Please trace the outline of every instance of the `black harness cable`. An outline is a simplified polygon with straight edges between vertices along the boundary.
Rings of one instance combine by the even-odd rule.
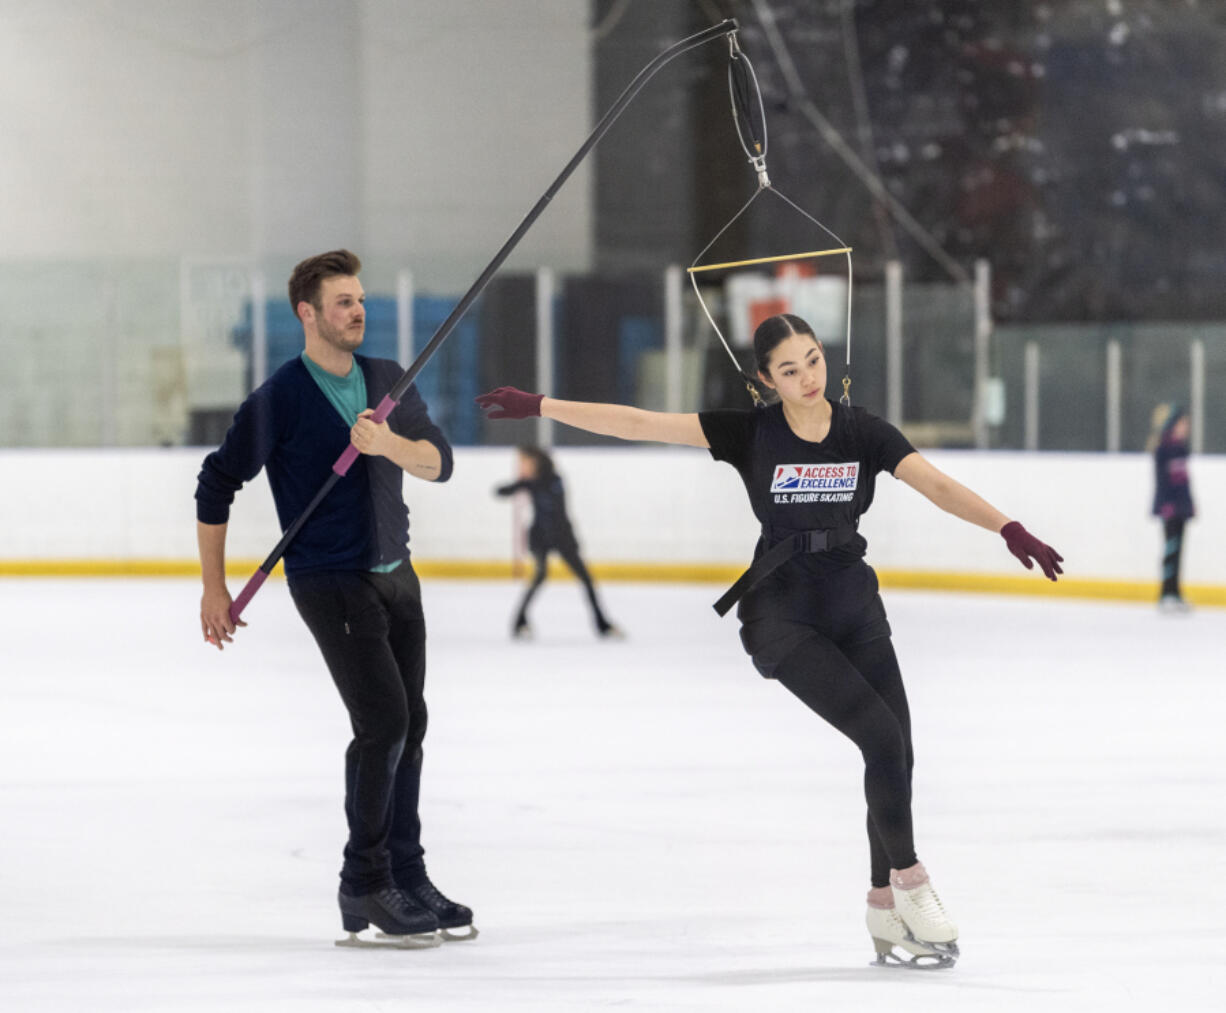
[[[371,418],[376,423],[384,422],[430,358],[474,302],[499,268],[573,172],[651,77],[663,66],[679,55],[716,38],[734,35],[738,28],[737,19],[727,19],[676,43],[660,53],[639,72],[597,124],[583,144],[532,208],[434,334],[428,343],[376,408]],[[327,480],[305,509],[288,527],[277,544],[231,605],[230,616],[235,621],[265,581],[296,535],[325,497],[358,457],[360,453],[351,443],[336,461]]]

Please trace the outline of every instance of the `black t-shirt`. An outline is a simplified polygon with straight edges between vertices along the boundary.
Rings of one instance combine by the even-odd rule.
[[[780,404],[748,411],[712,411],[698,413],[713,458],[730,463],[739,472],[763,532],[754,557],[795,532],[853,526],[872,503],[877,473],[892,470],[915,449],[896,427],[863,409],[831,402],[832,415],[829,433],[821,442],[809,442],[792,433]],[[827,552],[798,555],[787,566],[801,565],[816,576],[863,558],[868,544],[859,533],[848,543]]]

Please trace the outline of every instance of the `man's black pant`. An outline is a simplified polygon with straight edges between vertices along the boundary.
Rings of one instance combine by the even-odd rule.
[[[360,895],[391,884],[418,879],[424,867],[418,811],[423,741],[428,720],[424,692],[426,634],[419,579],[407,560],[391,573],[336,571],[293,576],[288,580],[292,599],[318,645],[349,714],[354,736],[346,752],[346,813],[349,831],[340,879],[350,893]]]

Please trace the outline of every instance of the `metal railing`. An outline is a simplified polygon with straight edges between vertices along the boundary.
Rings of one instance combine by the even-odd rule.
[[[1174,400],[1189,407],[1195,453],[1226,453],[1226,361],[1226,321],[994,325],[988,312],[989,267],[981,264],[971,285],[908,284],[899,266],[889,265],[880,283],[858,283],[852,299],[852,400],[895,422],[919,445],[1037,450],[1126,452],[1143,450],[1154,404]],[[271,371],[301,349],[301,330],[272,279],[281,275],[281,265],[253,265],[239,257],[209,260],[17,265],[0,274],[0,345],[8,367],[0,377],[0,442],[7,446],[150,446],[217,442],[237,404]],[[750,406],[744,388],[697,305],[680,266],[617,279],[542,269],[499,276],[417,381],[436,416],[458,443],[535,441],[543,444],[601,442],[547,422],[488,428],[470,403],[473,394],[506,382],[573,397],[628,402],[668,411]],[[370,290],[366,352],[407,363],[454,304],[455,297],[417,291],[411,270],[401,267],[381,276],[383,292]],[[830,395],[837,396],[845,347],[829,336]],[[709,301],[716,314],[745,313],[717,286]],[[743,325],[733,350],[743,368],[753,369]]]

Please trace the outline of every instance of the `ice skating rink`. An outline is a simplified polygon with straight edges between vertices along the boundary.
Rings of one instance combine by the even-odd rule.
[[[508,583],[425,582],[431,638],[423,815],[429,869],[439,888],[475,908],[481,939],[416,953],[335,949],[340,927],[334,896],[343,832],[341,758],[349,736],[341,704],[281,582],[271,580],[247,611],[251,624],[223,654],[201,645],[195,580],[0,580],[5,627],[0,698],[3,905],[0,1008],[17,1011],[680,1010],[1028,1011],[1223,1010],[1226,972],[1226,611],[1165,618],[1148,606],[894,591],[884,594],[915,715],[917,848],[962,931],[963,959],[952,972],[877,970],[862,919],[867,877],[860,762],[854,748],[776,685],[759,679],[740,649],[735,622],[710,610],[720,587],[606,584],[601,592],[628,640],[606,644],[592,636],[576,584],[547,584],[534,614],[535,642],[511,643],[506,632],[517,588]]]

